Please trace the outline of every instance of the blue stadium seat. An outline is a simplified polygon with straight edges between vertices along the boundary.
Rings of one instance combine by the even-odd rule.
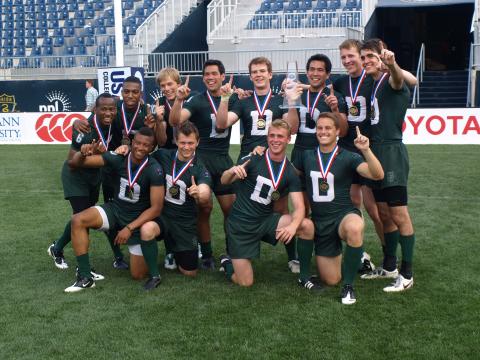
[[[313,10],[314,11],[319,11],[319,12],[327,10],[328,6],[328,4],[327,0],[318,0],[316,5]]]
[[[135,16],[139,17],[143,17],[145,14],[144,9],[142,8],[136,8],[134,12]]]
[[[56,47],[62,47],[64,45],[65,41],[63,36],[58,36],[54,38],[54,41],[53,46]]]
[[[44,37],[48,35],[48,30],[45,26],[45,28],[39,28],[37,31],[37,36],[42,37]]]
[[[57,12],[57,8],[55,4],[50,4],[46,6],[46,11],[49,12]]]
[[[14,32],[14,37],[17,38],[21,38],[25,37],[25,30],[22,28],[17,28]]]
[[[93,10],[94,8],[94,7],[93,3],[89,2],[87,2],[84,6],[84,11]]]
[[[64,58],[64,66],[68,68],[69,67],[74,67],[76,66],[76,62],[75,57],[71,56],[67,56],[69,57]]]
[[[23,37],[19,38],[17,38],[14,43],[14,46],[17,48],[26,46],[25,45],[25,38]]]
[[[55,28],[53,32],[53,36],[63,36],[64,34],[63,28],[58,27],[56,28]]]
[[[123,8],[125,10],[132,10],[134,7],[134,1],[126,1],[123,5],[122,9]]]
[[[94,28],[90,25],[86,25],[83,30],[82,35],[85,36],[93,36],[94,34]]]
[[[13,38],[7,38],[2,41],[2,47],[6,48],[9,47],[13,47],[13,42],[14,44]]]
[[[25,38],[26,40],[26,47],[35,47],[37,44],[37,38],[35,37],[27,37]]]
[[[345,6],[344,6],[343,10],[346,11],[353,11],[357,6],[357,1],[355,0],[346,0]]]
[[[47,20],[58,20],[58,16],[59,17],[57,12],[53,13],[48,13],[47,18]]]
[[[48,25],[46,20],[44,19],[40,20],[39,20],[37,24],[37,28],[48,28]]]
[[[81,36],[77,37],[76,36],[75,42],[75,46],[83,46],[85,45],[85,41],[83,37]]]
[[[125,31],[123,36],[124,42],[124,44],[129,44],[130,41],[129,36]]]
[[[88,46],[94,46],[95,44],[95,38],[92,34],[92,36],[85,36],[85,45]]]
[[[96,1],[94,5],[94,10],[100,11],[98,10],[103,10],[105,6],[104,7],[104,2],[102,1]]]
[[[79,18],[74,20],[74,27],[77,28],[83,28],[85,25],[85,19],[81,18]]]
[[[106,27],[104,26],[100,26],[96,28],[96,34],[101,35],[105,35],[106,33]]]
[[[105,56],[107,53],[106,46],[104,45],[101,45],[97,46],[95,53],[96,56]]]
[[[42,45],[42,55],[49,56],[53,55],[53,47],[51,46],[47,46],[43,47]]]
[[[28,59],[23,57],[24,58],[20,58],[17,66],[19,68],[27,68],[29,67],[29,63]]]
[[[14,21],[21,21],[25,20],[25,15],[22,11],[22,13],[18,13],[14,15]]]
[[[136,33],[136,26],[129,26],[127,32],[128,35],[135,35]]]
[[[2,65],[1,67],[5,69],[8,69],[13,67],[13,60],[11,58],[7,58],[2,61]]]
[[[109,64],[109,57],[107,56],[102,56],[97,59],[97,66],[103,67],[104,66],[108,66]]]
[[[79,7],[78,8],[78,3],[74,2],[75,3],[69,3],[67,7],[68,11],[77,11]]]
[[[74,19],[83,19],[84,17],[84,12],[81,10],[76,10],[74,13]]]
[[[24,47],[20,47],[16,49],[14,53],[14,56],[19,57],[24,57],[25,55],[25,49]]]
[[[43,40],[42,47],[48,47],[53,45],[53,39],[50,37],[45,37]]]
[[[51,28],[49,29],[55,28],[59,26],[59,21],[56,19],[52,19],[54,20],[48,20],[47,25],[48,23],[48,28]]]
[[[64,26],[69,27],[73,27],[74,25],[74,20],[69,18],[70,19],[65,20]]]
[[[35,46],[37,47],[32,48],[32,50],[30,54],[30,56],[40,56],[41,54],[41,47],[39,46]]]
[[[32,29],[36,29],[36,24],[35,20],[28,20],[26,24],[26,28],[27,30]]]
[[[95,12],[92,8],[91,10],[86,10],[84,13],[85,20],[86,19],[93,19],[95,16]]]
[[[81,62],[81,66],[86,67],[95,67],[95,57],[93,56],[86,56]]]
[[[78,46],[74,46],[74,54],[77,55],[86,55],[87,51],[85,46],[83,45],[76,45]]]
[[[2,57],[14,56],[13,55],[13,46],[4,46],[2,49]]]
[[[60,20],[64,20],[68,19],[69,15],[69,14],[68,10],[61,10],[58,14],[58,19]]]
[[[71,37],[75,36],[75,28],[73,27],[66,27],[65,30],[64,36],[67,37]]]
[[[101,26],[105,26],[105,18],[103,17],[99,17],[95,18],[94,22],[93,22],[95,26],[96,27]]]
[[[64,55],[74,55],[74,47],[72,46],[66,46],[64,49]]]

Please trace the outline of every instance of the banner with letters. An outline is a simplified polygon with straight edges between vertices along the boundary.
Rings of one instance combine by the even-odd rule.
[[[141,81],[142,85],[142,91],[145,90],[144,69],[139,67],[115,67],[113,68],[101,68],[97,69],[98,85],[98,89],[99,93],[107,92],[115,96],[121,97],[121,90],[125,79],[130,76],[135,76]],[[145,101],[145,91],[142,95]]]
[[[405,117],[404,128],[404,143],[409,144],[475,144],[480,145],[480,108],[453,108],[451,109],[409,109]],[[71,142],[72,124],[76,119],[85,119],[91,114],[84,112],[37,112],[35,113],[0,113],[0,144],[67,144]],[[240,144],[240,129],[238,121],[232,130],[231,144]]]

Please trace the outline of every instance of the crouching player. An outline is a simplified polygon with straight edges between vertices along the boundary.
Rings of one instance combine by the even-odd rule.
[[[113,152],[88,156],[81,152],[76,153],[68,165],[75,167],[88,167],[97,168],[105,166],[111,169],[120,182],[117,186],[118,191],[114,200],[99,206],[91,207],[75,215],[72,220],[72,242],[78,265],[77,280],[73,285],[65,289],[65,292],[76,292],[95,286],[95,282],[91,275],[88,250],[89,246],[88,229],[95,229],[104,231],[111,230],[118,231],[115,240],[117,244],[128,244],[130,255],[130,269],[133,279],[141,279],[149,273],[150,277],[144,286],[144,290],[150,290],[158,286],[161,281],[157,265],[158,249],[155,239],[142,225],[159,216],[163,205],[164,195],[164,180],[162,167],[148,155],[152,151],[155,142],[154,135],[151,129],[144,127],[135,134],[131,146],[131,152],[126,156],[119,155]]]
[[[354,143],[363,156],[340,148],[337,144],[337,137],[339,133],[339,121],[333,113],[321,113],[317,121],[316,128],[316,134],[319,145],[318,149],[305,151],[299,164],[299,170],[305,174],[306,187],[312,213],[312,220],[306,220],[303,233],[303,238],[298,240],[297,244],[300,263],[300,274],[299,285],[311,290],[321,289],[321,286],[310,278],[309,268],[314,244],[316,257],[317,267],[321,281],[328,285],[334,285],[343,280],[343,286],[341,294],[341,300],[343,304],[352,304],[356,302],[353,286],[354,279],[360,265],[362,254],[364,223],[361,213],[352,203],[350,195],[350,189],[355,172],[366,178],[377,180],[383,178],[384,174],[380,163],[369,148],[369,139],[361,134],[357,127],[357,136]],[[342,240],[347,243],[342,266]]]
[[[211,193],[211,178],[209,173],[203,165],[198,161],[195,153],[199,142],[199,132],[193,123],[185,121],[176,129],[175,138],[178,149],[159,149],[151,155],[161,164],[164,171],[166,190],[164,207],[160,218],[145,225],[154,237],[159,236],[163,237],[165,241],[169,243],[172,249],[178,269],[183,274],[189,276],[196,276],[198,268],[197,208],[199,206],[204,206],[209,204]]]
[[[264,241],[273,245],[279,241],[285,244],[289,243],[301,227],[305,212],[300,179],[297,175],[295,169],[286,157],[286,149],[291,137],[291,128],[285,120],[274,120],[268,129],[267,138],[268,148],[263,155],[252,155],[240,159],[239,164],[225,171],[222,176],[221,180],[223,184],[235,183],[237,196],[226,223],[226,228],[229,256],[221,257],[221,264],[225,271],[227,278],[241,286],[253,286],[254,278],[251,260],[260,256],[260,242]],[[274,202],[289,193],[294,210],[292,214],[281,215],[273,212]]]

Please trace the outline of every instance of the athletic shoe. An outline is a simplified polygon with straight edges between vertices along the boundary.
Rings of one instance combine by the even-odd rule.
[[[370,272],[359,276],[363,279],[371,279],[384,278],[382,279],[390,278],[395,279],[398,275],[398,270],[396,269],[392,271],[388,271],[384,269],[381,267],[377,267],[377,268]]]
[[[145,282],[144,289],[145,291],[149,291],[154,289],[160,285],[161,281],[161,277],[159,274],[158,276],[150,277],[146,283]]]
[[[300,273],[300,264],[298,260],[292,260],[288,261],[288,267],[291,272],[296,274]]]
[[[173,253],[168,253],[170,254],[166,254],[164,261],[164,268],[169,270],[173,270],[177,269],[177,267]]]
[[[400,292],[404,291],[413,287],[413,276],[410,280],[405,278],[400,274],[396,279],[391,285],[384,288],[383,291],[388,292]]]
[[[129,268],[129,264],[122,258],[124,257],[118,257],[113,261],[113,265],[112,263],[113,268],[120,270],[128,270]]]
[[[347,305],[351,305],[355,303],[356,299],[354,289],[352,285],[348,284],[347,284],[343,286],[341,293],[341,300],[342,304]]]
[[[94,281],[98,281],[106,279],[105,278],[102,274],[96,273],[94,269],[92,267],[90,273]],[[76,275],[78,279],[80,276],[78,270],[78,266],[76,269]]]
[[[297,284],[301,287],[303,287],[310,291],[315,292],[319,292],[324,290],[324,288],[316,277],[311,277],[307,280],[298,279]]]
[[[68,268],[68,264],[66,262],[64,257],[63,252],[58,253],[56,254],[54,250],[54,247],[55,243],[51,243],[53,244],[48,247],[47,252],[49,256],[53,258],[55,266],[60,269],[66,269]]]
[[[224,272],[225,270],[225,266],[227,263],[231,263],[231,258],[227,255],[221,255],[219,259],[220,263],[219,270],[220,272]]]
[[[362,265],[358,272],[362,275],[365,274],[367,274],[375,270],[375,266],[372,261],[371,263],[371,258],[369,254],[365,252],[364,251],[361,260]]]
[[[95,283],[94,279],[90,278],[83,278],[77,277],[76,281],[72,286],[68,287],[64,290],[67,293],[72,293],[81,291],[88,288],[92,288],[95,287]]]
[[[206,258],[202,258],[200,262],[200,266],[202,270],[214,270],[215,268],[215,260],[213,256]]]

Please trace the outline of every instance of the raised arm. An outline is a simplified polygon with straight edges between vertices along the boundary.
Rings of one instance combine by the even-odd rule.
[[[235,112],[228,111],[228,106],[230,98],[233,93],[232,85],[233,81],[233,75],[231,74],[229,82],[224,85],[220,88],[221,100],[219,107],[217,111],[216,120],[216,127],[220,129],[226,129],[236,123],[240,119]]]
[[[357,133],[357,137],[354,141],[354,145],[361,151],[366,161],[361,163],[357,168],[357,172],[362,176],[369,179],[376,180],[380,180],[384,178],[384,172],[381,164],[369,147],[369,139],[365,136],[361,134],[358,125],[356,128]]]
[[[395,59],[395,54],[391,51],[383,48],[380,58],[382,62],[386,65],[389,71],[390,75],[389,82],[392,87],[396,90],[400,90],[402,87],[404,82],[404,78],[402,70],[396,62]]]
[[[189,119],[191,115],[189,110],[182,109],[182,104],[188,97],[191,91],[189,87],[188,88],[189,82],[189,77],[188,75],[185,83],[177,88],[176,96],[175,101],[170,111],[169,119],[168,120],[171,126],[177,126]]]
[[[73,168],[87,167],[88,168],[99,168],[105,166],[105,161],[101,155],[88,155],[83,151],[79,151],[73,154],[72,158],[68,160],[68,165]]]

